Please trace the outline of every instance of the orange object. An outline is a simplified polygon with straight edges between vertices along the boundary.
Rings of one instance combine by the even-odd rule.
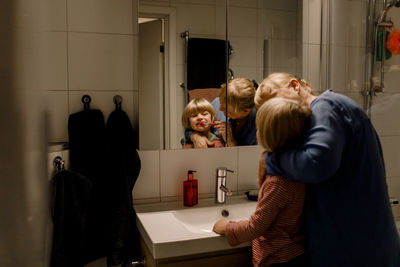
[[[395,29],[389,34],[387,41],[387,48],[391,53],[396,55],[400,54],[400,31],[399,31]]]

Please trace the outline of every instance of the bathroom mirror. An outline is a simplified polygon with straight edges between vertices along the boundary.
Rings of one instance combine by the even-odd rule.
[[[285,71],[302,76],[302,0],[294,0],[277,1],[271,0],[224,1],[220,0],[207,1],[181,0],[179,1],[139,1],[139,61],[138,65],[139,73],[139,150],[182,149],[181,140],[185,136],[181,121],[182,112],[187,101],[187,91],[185,91],[185,82],[187,82],[185,60],[186,43],[184,34],[188,34],[189,38],[202,38],[224,40],[228,39],[232,49],[232,53],[229,57],[229,66],[225,71],[234,77],[245,77],[260,83],[267,74],[276,71]],[[152,55],[148,54],[149,48],[156,52]]]

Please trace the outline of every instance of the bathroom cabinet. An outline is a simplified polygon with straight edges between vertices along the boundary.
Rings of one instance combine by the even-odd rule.
[[[252,266],[252,259],[251,248],[250,246],[221,251],[205,253],[168,258],[158,259],[154,259],[150,251],[142,238],[141,239],[141,250],[142,256],[146,257],[146,267],[188,267],[186,266],[194,267],[211,267],[216,266],[243,267]]]

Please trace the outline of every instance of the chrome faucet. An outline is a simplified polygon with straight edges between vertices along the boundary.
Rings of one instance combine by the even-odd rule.
[[[216,168],[216,203],[225,203],[226,201],[226,196],[231,196],[232,192],[226,187],[226,180],[227,172],[229,172],[233,173],[233,171],[229,170],[225,167],[220,167]]]

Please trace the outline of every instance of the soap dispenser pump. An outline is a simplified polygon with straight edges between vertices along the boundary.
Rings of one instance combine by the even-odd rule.
[[[193,206],[197,204],[198,202],[198,181],[197,179],[193,179],[193,173],[197,171],[192,170],[188,170],[187,176],[187,180],[183,183],[184,202],[184,206]]]

